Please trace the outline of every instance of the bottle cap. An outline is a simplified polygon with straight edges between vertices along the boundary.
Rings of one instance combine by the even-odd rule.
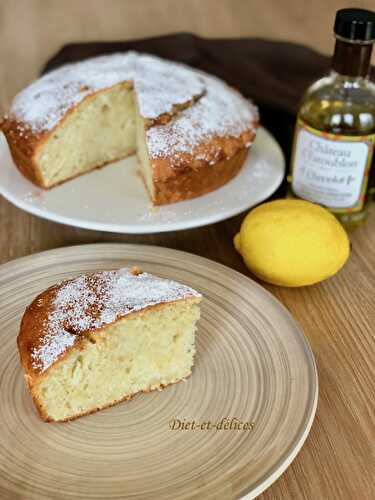
[[[345,9],[337,10],[334,27],[334,31],[337,36],[354,42],[363,43],[370,43],[375,41],[375,12],[363,9],[347,8]]]

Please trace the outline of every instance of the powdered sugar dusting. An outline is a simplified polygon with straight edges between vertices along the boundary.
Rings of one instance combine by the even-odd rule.
[[[147,273],[134,273],[129,269],[125,268],[118,271],[107,271],[81,276],[61,284],[53,300],[52,309],[44,325],[45,333],[39,346],[33,350],[32,355],[34,368],[44,372],[66,349],[74,344],[81,333],[103,327],[132,312],[140,310],[152,305],[184,299],[190,296],[200,297],[200,294],[191,288],[173,281],[157,277]]]
[[[47,131],[53,128],[70,108],[80,102],[90,94],[122,82],[130,82],[136,88],[138,104],[141,115],[146,118],[156,118],[162,114],[171,112],[175,104],[183,104],[200,95],[204,92],[204,84],[201,77],[196,71],[181,64],[169,62],[158,58],[133,52],[127,52],[94,58],[81,62],[66,65],[48,73],[30,85],[16,96],[11,107],[10,116],[27,124],[33,132]]]
[[[57,334],[53,329],[43,337],[43,343],[37,348],[32,351],[31,356],[33,360],[33,367],[43,371],[55,361],[60,355],[64,353],[66,349],[72,346],[76,340],[76,336],[62,329]]]
[[[139,55],[136,62],[134,78],[134,83],[140,115],[146,118],[156,118],[162,114],[172,112],[174,105],[184,104],[204,93],[205,89],[203,78],[199,73],[188,67],[179,63],[171,62],[147,55]]]
[[[152,158],[169,157],[173,155],[177,156],[182,153],[191,153],[195,147],[214,137],[222,137],[230,135],[234,137],[239,137],[241,133],[251,128],[258,118],[257,109],[250,102],[245,100],[241,95],[217,78],[200,73],[207,92],[195,104],[176,116],[173,120],[166,124],[155,126],[147,130],[146,137],[149,153]],[[199,155],[194,155],[196,159],[206,160],[204,151]]]

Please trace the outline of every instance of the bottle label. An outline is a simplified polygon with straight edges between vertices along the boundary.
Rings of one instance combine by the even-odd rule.
[[[334,212],[341,213],[359,211],[363,208],[375,141],[375,134],[363,136],[350,136],[333,134],[319,131],[305,124],[302,120],[298,119],[297,121],[292,159],[292,190],[298,197],[321,204],[329,208]]]

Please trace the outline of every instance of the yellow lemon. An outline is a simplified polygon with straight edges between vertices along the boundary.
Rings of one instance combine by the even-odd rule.
[[[350,252],[350,245],[348,236],[344,229],[334,216],[327,210],[316,204],[302,200],[282,199],[263,204],[252,210],[243,221],[240,231],[234,238],[234,244],[236,249],[242,256],[248,268],[258,277],[268,282],[279,285],[293,287],[310,285],[321,281],[337,273],[347,260]]]

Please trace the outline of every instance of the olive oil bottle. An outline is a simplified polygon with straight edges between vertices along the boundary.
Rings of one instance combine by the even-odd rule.
[[[342,9],[337,12],[334,29],[336,40],[331,73],[313,84],[306,92],[301,103],[296,124],[289,180],[289,195],[318,203],[326,207],[337,216],[346,227],[353,227],[365,220],[370,202],[373,183],[375,179],[375,85],[368,79],[372,47],[375,40],[375,12],[359,9]]]

